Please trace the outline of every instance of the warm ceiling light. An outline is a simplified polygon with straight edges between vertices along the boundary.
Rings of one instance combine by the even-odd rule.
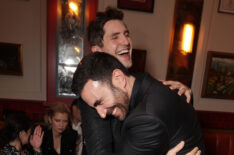
[[[69,7],[71,11],[77,15],[78,15],[78,5],[74,2],[69,2]]]
[[[192,53],[193,44],[194,36],[194,25],[189,23],[185,23],[187,24],[184,24],[183,31],[182,45],[181,49],[182,47],[182,52],[183,54]]]

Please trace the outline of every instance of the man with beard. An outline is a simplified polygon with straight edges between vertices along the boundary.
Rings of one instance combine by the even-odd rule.
[[[132,43],[131,39],[129,35],[129,31],[123,21],[123,13],[120,11],[112,8],[108,8],[105,12],[98,13],[96,19],[91,23],[89,27],[88,38],[92,52],[105,52],[117,58],[126,68],[130,68],[132,65]],[[94,110],[85,104],[80,104],[83,126],[84,136],[86,140],[87,149],[90,155],[104,154],[109,152],[113,152],[115,147],[115,140],[118,135],[119,130],[116,130],[121,128],[121,122],[117,120],[113,120],[113,118],[109,117],[103,120],[98,115],[95,110]],[[178,94],[180,95],[184,93],[187,97],[187,101],[190,102],[190,90],[185,86],[178,82],[173,83],[170,81],[165,84],[174,84],[169,88],[175,89],[179,89]]]
[[[108,54],[101,52],[96,52],[84,57],[80,64],[78,66],[73,78],[72,88],[74,93],[81,96],[88,105],[97,111],[98,115],[103,119],[110,115],[114,117],[113,124],[115,124],[115,120],[123,121],[120,128],[115,126],[114,130],[119,130],[114,140],[114,151],[111,153],[123,155],[140,155],[144,154],[151,155],[165,154],[182,140],[185,140],[185,145],[181,151],[177,154],[186,154],[195,147],[198,146],[203,153],[205,149],[203,142],[201,130],[194,110],[191,104],[187,104],[184,98],[178,95],[175,91],[171,91],[168,87],[156,80],[146,73],[136,77],[132,76],[124,66],[114,57]]]

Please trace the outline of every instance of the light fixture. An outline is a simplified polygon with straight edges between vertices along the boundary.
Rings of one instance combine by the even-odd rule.
[[[70,11],[76,15],[77,16],[78,16],[79,10],[78,4],[75,2],[74,1],[70,1],[69,4]]]
[[[194,34],[195,28],[193,24],[189,23],[185,23],[183,27],[182,36],[181,50],[182,54],[187,55],[185,54],[192,53],[193,46]]]

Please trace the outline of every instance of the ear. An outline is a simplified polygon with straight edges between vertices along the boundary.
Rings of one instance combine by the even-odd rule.
[[[101,52],[102,52],[102,48],[96,45],[94,46],[92,46],[91,49],[92,52],[98,52],[96,51]]]
[[[19,132],[19,137],[20,139],[25,136],[25,131],[23,130]]]
[[[119,69],[115,69],[114,71],[113,69],[112,76],[112,84],[116,87],[118,87],[124,89],[126,86],[127,82],[125,74]]]
[[[48,116],[48,121],[51,125],[52,122],[52,120],[51,116]]]

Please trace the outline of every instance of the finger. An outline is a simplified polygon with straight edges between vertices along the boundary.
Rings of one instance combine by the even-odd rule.
[[[186,88],[184,87],[180,87],[178,91],[178,95],[180,95],[180,96],[186,92]],[[186,95],[186,97],[187,97],[187,96]]]
[[[193,150],[186,154],[187,155],[196,155],[198,153],[199,149],[198,147],[195,147]]]
[[[191,90],[188,90],[184,93],[187,99],[186,98],[187,103],[190,103],[191,97]]]
[[[175,153],[179,152],[184,146],[185,142],[183,141],[180,142],[180,143],[176,145],[173,149],[174,149]]]
[[[180,87],[177,85],[170,85],[169,89],[170,88],[172,90],[178,89]]]
[[[164,85],[179,85],[180,83],[176,81],[162,81]]]
[[[182,141],[178,144],[167,153],[167,155],[174,155],[181,150],[184,146],[185,143],[186,142]]]
[[[44,134],[44,132],[43,130],[40,137],[43,138]]]
[[[30,142],[31,144],[33,140],[33,136],[30,136]]]
[[[42,130],[40,126],[38,124],[37,129],[38,127],[38,133],[40,133],[41,135]]]
[[[162,84],[165,80],[158,79],[158,81],[162,82]]]
[[[194,155],[201,155],[201,150],[197,150],[199,151]]]
[[[38,126],[36,126],[34,130],[34,133],[37,134],[38,134]]]

